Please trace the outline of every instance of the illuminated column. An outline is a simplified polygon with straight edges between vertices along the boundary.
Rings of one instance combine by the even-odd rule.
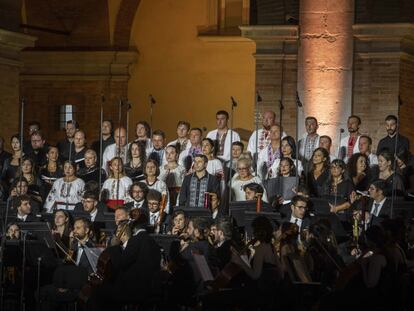
[[[354,19],[354,0],[300,0],[300,40],[298,56],[298,89],[300,98],[304,105],[303,111],[298,118],[300,133],[304,133],[304,117],[312,115],[318,119],[320,125],[319,134],[328,135],[334,140],[334,146],[330,153],[336,153],[337,141],[339,137],[339,128],[346,128],[346,120],[352,110],[352,74],[353,52],[353,34],[352,27]]]

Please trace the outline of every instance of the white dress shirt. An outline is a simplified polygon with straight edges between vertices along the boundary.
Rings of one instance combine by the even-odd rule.
[[[231,146],[231,142],[234,143],[232,142],[240,141],[240,137],[238,133],[233,130],[227,130],[227,134],[225,139],[224,146],[223,155],[217,157],[219,158],[225,161],[231,160],[230,159]],[[207,138],[209,138],[213,140],[213,141],[217,139],[217,135],[218,131],[216,128],[215,130],[211,131],[207,134]],[[232,140],[231,137],[231,132],[232,134]]]

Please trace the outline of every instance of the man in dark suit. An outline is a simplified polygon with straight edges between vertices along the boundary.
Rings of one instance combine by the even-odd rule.
[[[282,219],[282,222],[287,222],[294,223],[299,227],[299,231],[301,234],[304,230],[308,230],[311,222],[309,217],[307,214],[308,203],[308,199],[306,197],[299,195],[297,195],[292,198],[291,203],[291,209],[290,213],[287,213],[285,218]]]
[[[73,258],[77,266],[85,268],[89,274],[93,272],[93,269],[85,251],[86,248],[90,248],[94,247],[94,243],[90,238],[92,231],[92,224],[88,219],[84,218],[79,218],[75,220],[73,229],[72,234],[75,239],[73,244],[72,242],[72,249],[74,252]]]
[[[16,217],[16,221],[19,222],[33,222],[37,220],[37,218],[32,213],[32,211],[30,203],[30,196],[26,195],[20,195],[20,196],[16,198],[13,202],[14,206],[13,205],[15,212],[16,210],[16,214],[12,215]]]
[[[366,216],[366,220],[370,221],[372,225],[378,225],[385,218],[389,218],[391,215],[391,200],[384,195],[387,189],[387,185],[385,181],[381,180],[376,181],[372,182],[368,190],[371,199],[368,204],[368,215]]]
[[[133,222],[131,227],[132,231],[132,236],[126,241],[122,240],[122,245],[117,249],[121,256],[111,256],[113,265],[119,272],[118,276],[114,284],[114,288],[111,297],[106,298],[117,301],[124,304],[141,302],[150,296],[152,292],[155,276],[159,273],[161,256],[159,247],[153,238],[147,233],[146,228],[148,224],[148,214],[143,210]]]
[[[130,210],[134,208],[140,208],[144,209],[148,211],[148,208],[146,196],[147,196],[149,189],[147,185],[143,182],[138,181],[133,183],[130,187],[129,191],[130,197],[134,200],[125,204],[125,207]]]
[[[82,202],[75,205],[75,212],[84,212],[88,214],[92,225],[91,229],[99,242],[100,239],[100,230],[105,228],[105,217],[103,211],[105,207],[100,206],[97,193],[93,191],[86,191],[83,196]]]
[[[384,195],[386,191],[387,187],[387,183],[383,180],[376,180],[370,184],[368,191],[370,199],[366,205],[365,218],[365,222],[366,226],[378,225],[385,219],[391,217],[391,200]],[[362,202],[360,201],[358,205],[358,209],[354,213],[354,217],[361,221],[362,213]]]
[[[218,259],[218,268],[222,269],[230,262],[231,258],[232,235],[233,231],[232,225],[229,220],[225,219],[220,219],[216,224],[216,229],[214,232],[214,238],[216,254]]]

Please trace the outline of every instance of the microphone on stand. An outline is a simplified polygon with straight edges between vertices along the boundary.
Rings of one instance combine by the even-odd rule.
[[[262,98],[259,92],[257,90],[256,93],[256,98],[257,102],[262,102]]]
[[[233,107],[237,107],[238,104],[236,100],[235,100],[233,96],[231,96],[232,106]]]
[[[300,99],[298,92],[296,90],[296,103],[298,107],[303,107],[303,105]]]
[[[340,128],[339,135],[338,153],[338,159],[344,160],[343,159],[345,158],[346,154],[346,148],[345,146],[341,147],[342,134],[346,131],[342,128]]]
[[[151,105],[156,104],[156,100],[155,99],[152,95],[151,93],[149,96],[149,101]]]

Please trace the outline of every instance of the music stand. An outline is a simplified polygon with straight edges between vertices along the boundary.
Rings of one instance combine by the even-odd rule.
[[[273,202],[275,198],[281,196],[285,200],[290,200],[297,194],[293,190],[297,184],[297,177],[278,177],[272,178],[264,182],[264,186],[266,190],[268,199],[269,202]]]
[[[208,209],[203,208],[199,207],[180,207],[177,209],[184,211],[186,217],[189,218],[194,218],[199,217],[201,218],[212,219],[212,214],[210,210]]]

